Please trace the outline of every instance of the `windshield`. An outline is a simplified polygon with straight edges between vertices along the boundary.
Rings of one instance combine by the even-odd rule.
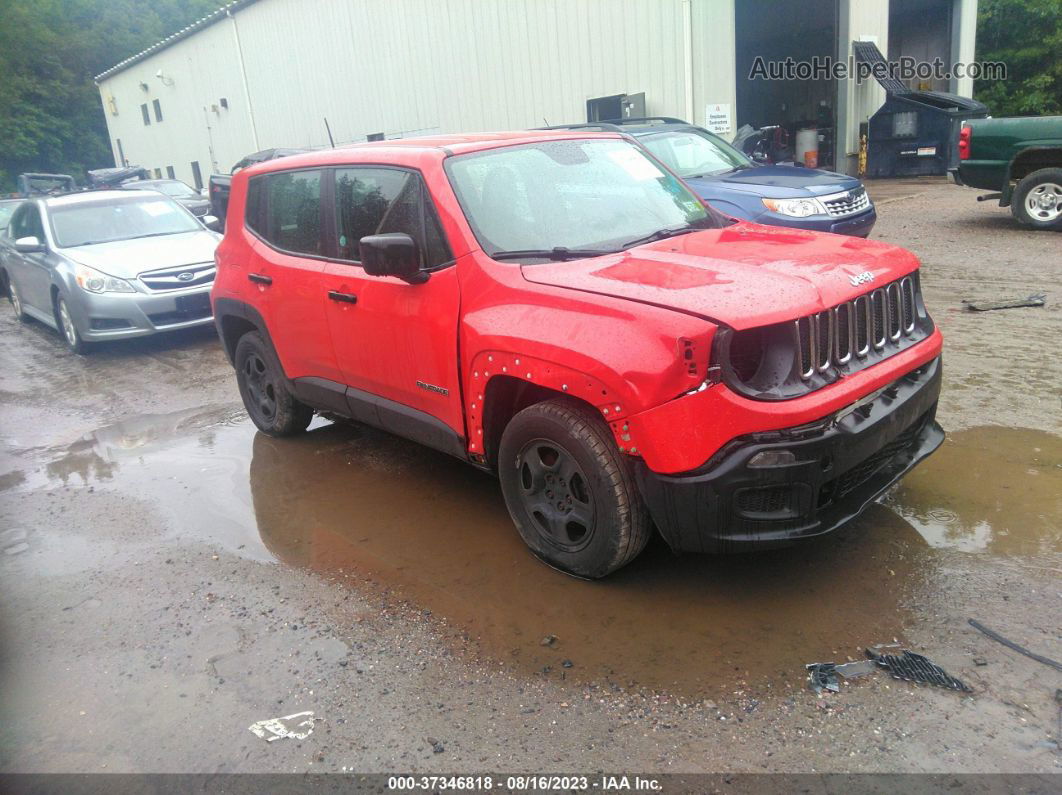
[[[48,209],[54,237],[59,247],[71,247],[153,236],[169,235],[201,230],[201,226],[187,211],[167,197],[156,194],[135,198],[54,206]]]
[[[177,198],[184,197],[194,197],[199,195],[196,191],[186,184],[179,181],[167,182],[151,183],[144,186],[144,189],[152,190],[156,190],[169,196]]]
[[[679,180],[659,167],[640,147],[621,139],[584,139],[554,141],[496,149],[451,158],[446,161],[448,176],[480,245],[492,258],[533,260],[560,259],[609,253],[674,232],[716,227],[723,224]]]
[[[640,142],[659,159],[683,178],[704,176],[723,173],[739,168],[751,166],[751,161],[745,155],[719,138],[705,132],[689,130],[681,130],[657,133],[640,137]]]

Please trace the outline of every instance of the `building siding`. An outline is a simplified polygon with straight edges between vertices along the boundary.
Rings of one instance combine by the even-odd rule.
[[[191,182],[191,161],[200,160],[204,174],[217,168],[225,172],[243,155],[264,147],[327,147],[326,117],[336,144],[360,141],[373,132],[397,138],[430,133],[512,129],[584,121],[586,99],[613,94],[645,92],[649,114],[684,116],[686,107],[683,32],[688,19],[702,30],[694,57],[702,87],[694,80],[695,116],[701,122],[705,102],[733,101],[733,0],[602,0],[274,0],[260,0],[99,81],[105,108],[112,95],[120,112],[107,118],[112,143],[121,138],[127,161],[151,168],[173,165],[179,177]],[[139,103],[161,100],[166,121],[145,128],[140,118]],[[247,86],[244,93],[235,36],[239,35]],[[174,83],[169,87],[153,76],[160,68]],[[214,110],[224,96],[230,108]]]

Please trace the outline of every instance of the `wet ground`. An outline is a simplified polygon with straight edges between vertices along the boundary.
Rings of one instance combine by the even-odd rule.
[[[534,561],[513,531],[494,479],[443,456],[367,428],[318,420],[305,437],[278,441],[256,433],[239,406],[230,369],[212,335],[201,332],[107,347],[82,360],[66,353],[53,333],[36,324],[0,323],[0,680],[0,770],[485,770],[970,770],[1059,771],[1059,673],[988,640],[966,624],[971,617],[1042,654],[1062,659],[1062,362],[1036,341],[1058,336],[1058,306],[977,314],[962,311],[960,299],[1048,291],[1062,282],[1059,236],[1017,230],[1004,210],[975,203],[975,192],[931,182],[879,186],[872,194],[888,195],[874,236],[909,246],[924,259],[927,302],[947,336],[946,377],[939,418],[950,433],[946,445],[861,518],[827,542],[744,557],[675,557],[658,542],[631,566],[600,584],[569,579]],[[878,675],[846,683],[839,694],[819,698],[805,689],[803,663],[860,659],[867,644],[896,641],[927,655],[975,688],[971,696],[914,686]],[[268,744],[246,731],[253,721],[311,709],[320,720],[310,738]]]

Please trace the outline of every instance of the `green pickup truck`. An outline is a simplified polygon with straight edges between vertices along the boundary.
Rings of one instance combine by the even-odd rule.
[[[959,141],[959,166],[949,171],[957,184],[993,191],[977,200],[998,199],[1000,206],[1010,206],[1013,215],[1021,224],[1038,229],[1062,229],[1062,116],[1044,117],[990,118],[969,120],[962,128]]]

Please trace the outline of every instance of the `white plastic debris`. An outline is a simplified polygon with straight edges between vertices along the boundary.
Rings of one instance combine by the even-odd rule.
[[[313,711],[306,711],[287,716],[259,721],[250,726],[249,730],[257,736],[271,742],[282,738],[305,739],[312,733],[315,719]]]

